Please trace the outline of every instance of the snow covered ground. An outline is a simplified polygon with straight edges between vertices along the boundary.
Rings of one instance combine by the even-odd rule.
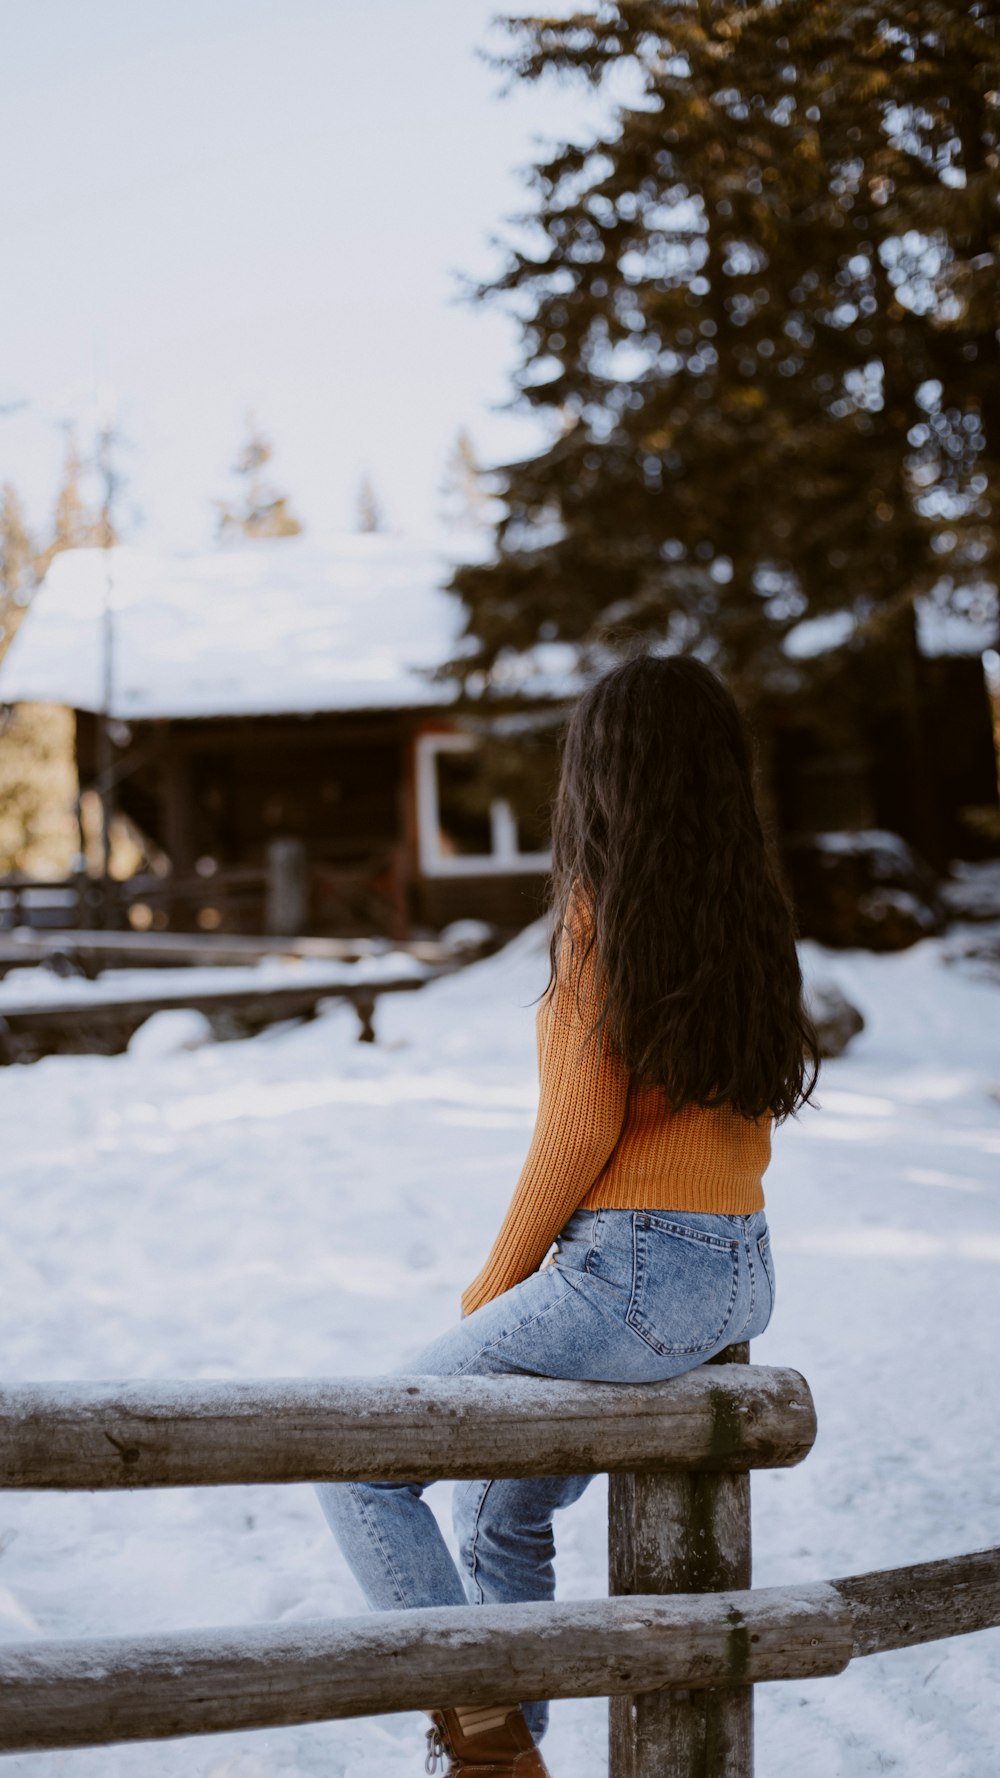
[[[379,1045],[359,1045],[350,1008],[248,1041],[164,1054],[154,1043],[117,1058],[62,1057],[0,1072],[5,1168],[0,1268],[4,1371],[9,1378],[234,1377],[376,1372],[398,1362],[457,1314],[458,1292],[480,1265],[529,1141],[535,1098],[532,999],[546,979],[541,937],[532,929],[501,954],[379,1008]],[[823,1070],[819,1104],[777,1131],[766,1185],[778,1276],[778,1310],[754,1358],[803,1370],[814,1388],[821,1428],[816,1450],[800,1468],[754,1479],[757,1582],[797,1582],[946,1555],[1000,1542],[996,1369],[1000,1263],[1000,988],[942,962],[942,941],[929,939],[900,956],[803,950],[806,967],[831,974],[865,1013],[867,1030]],[[0,1635],[12,1639],[304,1619],[362,1608],[308,1487],[264,1487],[122,1495],[0,1495]],[[994,1778],[1000,1734],[1000,1630],[859,1662],[839,1678],[758,1689],[761,1778]],[[30,1778],[399,1778],[422,1770],[422,1720],[409,1716],[66,1754],[7,1756],[0,1770]],[[603,1703],[556,1704],[546,1750],[555,1778],[600,1778],[606,1769]],[[604,1547],[604,1486],[599,1480],[561,1521],[559,1578],[562,1597],[590,1596]],[[447,1485],[431,1490],[447,1521]]]

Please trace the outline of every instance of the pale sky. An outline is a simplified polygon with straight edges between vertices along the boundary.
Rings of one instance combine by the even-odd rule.
[[[36,526],[46,522],[65,444],[60,421],[75,418],[83,445],[92,439],[98,385],[111,390],[124,436],[122,520],[130,542],[193,549],[212,541],[212,495],[223,495],[248,408],[275,442],[274,478],[315,540],[353,525],[358,481],[369,472],[393,527],[418,531],[436,522],[444,464],[458,427],[468,426],[483,461],[531,450],[541,438],[533,422],[494,411],[509,398],[518,342],[514,323],[494,309],[456,303],[455,272],[488,276],[501,262],[489,239],[528,198],[515,170],[538,156],[538,140],[585,131],[595,102],[551,83],[500,97],[500,77],[476,56],[476,47],[502,41],[488,26],[498,7],[479,0],[0,0],[3,83],[0,111],[0,407],[24,400],[22,411],[0,415],[0,478],[20,488]]]

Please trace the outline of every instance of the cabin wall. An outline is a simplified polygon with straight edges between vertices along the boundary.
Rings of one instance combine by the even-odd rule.
[[[412,899],[415,923],[438,930],[454,921],[462,919],[479,919],[512,931],[519,930],[537,918],[544,909],[546,877],[541,873],[479,877],[436,879],[423,878],[414,885]]]
[[[540,809],[499,806],[476,780],[475,757],[463,751],[460,725],[438,710],[153,722],[114,726],[117,806],[150,841],[150,866],[122,892],[158,928],[265,932],[277,868],[302,872],[301,894],[286,880],[280,905],[302,906],[305,929],[321,934],[382,933],[396,938],[474,917],[514,931],[542,910],[547,873]],[[1000,851],[996,762],[989,701],[978,657],[908,657],[904,670],[871,654],[842,660],[818,701],[776,701],[756,721],[762,806],[779,843],[812,833],[882,827],[901,834],[940,872],[955,858],[991,856]],[[97,719],[77,713],[77,751],[81,785],[94,784],[97,756]],[[170,874],[156,873],[165,854]]]
[[[436,930],[456,919],[477,918],[514,931],[535,917],[541,906],[545,869],[507,871],[475,858],[470,874],[429,875],[421,869],[421,829],[417,777],[421,736],[457,737],[458,725],[436,713],[401,711],[367,715],[330,713],[310,717],[157,721],[118,727],[116,806],[170,863],[167,875],[144,871],[123,891],[133,918],[175,930],[267,932],[278,908],[302,907],[301,926],[316,934],[378,933],[401,939],[422,928]],[[82,780],[92,783],[96,774],[97,726],[94,717],[79,712],[77,735]],[[455,836],[440,835],[447,850]],[[448,753],[449,765],[466,756]],[[442,805],[443,820],[455,815]]]
[[[148,871],[132,885],[135,900],[147,897],[156,926],[261,932],[265,930],[269,877],[280,854],[288,868],[288,842],[299,842],[307,881],[306,924],[314,932],[383,932],[404,937],[409,923],[408,890],[413,868],[412,848],[407,844],[405,781],[409,726],[402,712],[382,715],[330,715],[152,722],[118,726],[116,804],[150,842],[150,852],[166,854],[170,873],[159,881]],[[78,748],[83,782],[93,781],[96,769],[96,721],[82,712],[78,717]]]

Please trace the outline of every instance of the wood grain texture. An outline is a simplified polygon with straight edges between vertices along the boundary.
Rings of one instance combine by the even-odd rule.
[[[808,1386],[796,1372],[758,1367],[707,1367],[665,1384],[617,1385],[500,1377],[359,1379],[176,1383],[26,1384],[0,1391],[0,1488],[97,1489],[331,1480],[469,1478],[664,1469],[721,1471],[794,1465],[808,1453],[815,1436],[815,1414]]]
[[[734,1587],[749,1588],[751,1580],[750,1484],[748,1474],[674,1473],[612,1476],[609,1493],[609,1587],[612,1594],[715,1594]],[[611,1699],[609,1769],[614,1778],[753,1778],[753,1706],[751,1686],[746,1682],[721,1689],[656,1691],[649,1687],[631,1697]],[[747,1363],[746,1345],[727,1349],[725,1356],[737,1366]]]
[[[0,1752],[66,1748],[267,1727],[444,1705],[630,1693],[638,1687],[706,1687],[741,1681],[825,1675],[842,1671],[851,1654],[851,1611],[831,1587],[819,1586],[695,1597],[610,1599],[561,1605],[537,1604],[396,1611],[319,1622],[72,1642],[38,1642],[0,1647]]]
[[[866,1655],[1000,1626],[1000,1548],[994,1547],[973,1553],[893,1570],[881,1571],[844,1578],[831,1583],[851,1609],[854,1623],[854,1655]]]

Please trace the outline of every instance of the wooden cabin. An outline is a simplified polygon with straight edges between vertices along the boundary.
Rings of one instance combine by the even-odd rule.
[[[0,700],[62,702],[75,711],[79,778],[84,790],[100,780],[101,711],[107,707],[113,801],[146,848],[146,865],[117,891],[119,919],[159,927],[246,932],[385,933],[399,938],[474,917],[513,930],[536,916],[548,865],[545,810],[491,795],[481,769],[481,739],[453,708],[456,690],[433,672],[457,651],[461,608],[443,588],[451,569],[447,547],[377,534],[349,536],[324,549],[296,537],[190,556],[159,556],[124,546],[58,555],[0,671]],[[859,653],[823,619],[787,639],[789,686],[771,695],[758,715],[763,799],[780,842],[801,842],[803,834],[874,829],[899,833],[940,872],[954,859],[1000,852],[994,747],[982,655],[995,641],[995,627],[948,629],[927,609],[904,639]],[[564,653],[541,651],[525,722],[537,746],[549,738],[553,768],[560,715],[575,688]],[[794,659],[822,653],[823,675],[794,676]]]
[[[536,916],[548,860],[546,835],[537,815],[490,796],[481,782],[478,739],[448,711],[456,693],[431,673],[457,646],[458,606],[441,588],[450,566],[443,548],[379,534],[350,536],[326,550],[293,538],[193,556],[158,557],[128,546],[58,555],[0,679],[0,698],[67,703],[75,711],[80,788],[98,784],[104,680],[108,681],[114,805],[147,844],[150,864],[121,892],[132,922],[204,930],[405,934],[471,917],[515,929]]]

